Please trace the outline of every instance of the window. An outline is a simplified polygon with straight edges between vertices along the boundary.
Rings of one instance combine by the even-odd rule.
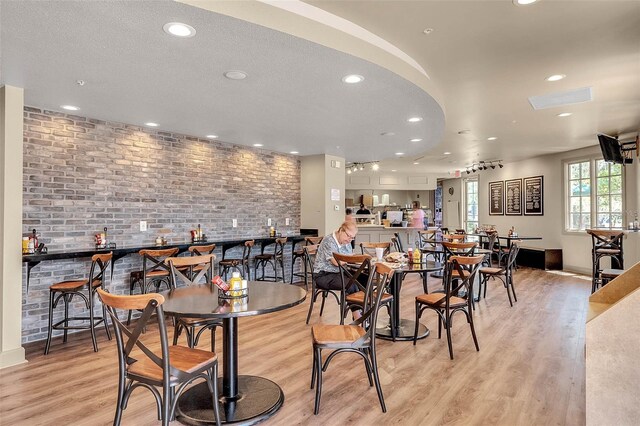
[[[567,192],[568,196],[566,229],[570,231],[582,231],[589,227],[606,228],[621,228],[623,223],[623,174],[621,165],[609,163],[601,159],[592,159],[567,163]]]
[[[478,180],[477,179],[465,179],[465,210],[464,227],[467,233],[474,233],[478,226]]]

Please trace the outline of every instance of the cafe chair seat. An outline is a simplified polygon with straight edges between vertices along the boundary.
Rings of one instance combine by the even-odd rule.
[[[366,334],[365,329],[361,327],[352,325],[327,325],[317,324],[312,327],[312,338],[314,344],[326,345],[347,343],[354,342]]]
[[[417,296],[416,300],[423,304],[438,306],[444,306],[446,297],[443,293],[432,293],[430,294],[425,294]],[[467,303],[466,299],[455,296],[451,296],[449,300],[450,304],[450,307],[456,307],[465,306]]]
[[[311,385],[311,389],[315,389],[314,415],[319,413],[323,377],[332,359],[342,353],[354,353],[360,356],[364,362],[368,380],[371,387],[375,386],[383,414],[386,410],[378,372],[375,340],[375,333],[380,302],[382,295],[386,293],[390,280],[393,275],[393,270],[382,262],[378,262],[370,269],[365,292],[362,317],[348,325],[333,325],[319,324],[313,325],[311,331],[313,355]],[[324,361],[322,355],[323,350],[331,351]],[[349,364],[349,369],[354,365]],[[340,377],[339,373],[335,376]]]
[[[208,364],[217,361],[217,355],[211,352],[183,346],[178,346],[174,345],[168,347],[170,367],[190,374],[193,374],[206,368]],[[130,377],[141,380],[153,381],[155,386],[161,386],[163,379],[163,369],[149,358],[143,358],[128,366],[127,373]],[[169,379],[169,383],[174,385],[180,382],[180,378],[170,374]]]
[[[364,305],[365,294],[365,291],[360,291],[353,293],[346,296],[347,305],[352,304]],[[393,296],[387,292],[382,295],[381,302],[382,304],[387,303],[393,300]],[[374,297],[378,296],[374,293]]]
[[[67,290],[76,290],[80,289],[88,284],[88,280],[79,280],[77,281],[65,281],[56,283],[50,286],[51,290],[63,291]],[[101,286],[102,283],[101,280],[93,280],[92,287],[95,288]]]
[[[63,343],[67,343],[68,330],[90,330],[94,352],[98,351],[95,328],[102,322],[109,341],[111,336],[107,323],[107,315],[106,308],[102,304],[102,316],[96,316],[94,312],[95,299],[97,290],[103,288],[108,267],[112,261],[113,256],[111,252],[93,255],[88,279],[70,280],[54,283],[49,288],[49,312],[48,331],[44,354],[48,354],[50,350],[53,330],[63,330]],[[72,304],[77,296],[86,308],[86,313],[82,316],[70,315],[70,308],[76,311]],[[53,318],[55,309],[60,301],[64,304],[63,318],[54,323]]]
[[[508,253],[507,259],[504,266],[499,268],[495,267],[482,267],[479,269],[480,277],[478,295],[478,300],[481,294],[486,298],[487,287],[488,279],[491,278],[493,279],[498,278],[503,284],[507,291],[510,304],[510,306],[513,306],[513,301],[517,301],[513,280],[513,271],[516,265],[516,260],[519,250],[521,241],[512,241]],[[483,285],[484,287],[484,291],[482,291]]]
[[[503,270],[502,268],[492,267],[482,267],[480,270],[481,274],[494,275],[502,274]]]

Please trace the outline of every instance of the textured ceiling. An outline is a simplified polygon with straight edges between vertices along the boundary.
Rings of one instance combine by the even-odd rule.
[[[384,160],[382,169],[401,168],[414,171],[446,173],[479,160],[500,159],[512,161],[596,144],[595,133],[626,134],[640,130],[640,1],[542,1],[527,7],[517,7],[510,1],[322,1],[306,2],[346,19],[393,44],[423,67],[431,78],[426,85],[406,73],[401,78],[390,63],[352,49],[349,37],[325,43],[329,29],[290,13],[283,22],[270,24],[271,13],[262,13],[260,25],[172,1],[0,1],[1,53],[0,83],[25,87],[25,104],[56,110],[64,103],[81,106],[80,115],[135,124],[156,121],[162,129],[203,137],[214,132],[224,141],[241,144],[263,143],[265,148],[283,152],[299,151],[301,155],[324,153],[344,156],[349,161]],[[593,102],[534,111],[527,98],[591,86],[594,98]],[[178,20],[197,28],[196,37],[178,40],[163,33],[163,24]],[[243,9],[271,7],[254,2],[205,2],[242,16]],[[222,73],[233,68],[248,72],[249,77],[241,82],[225,79]],[[351,72],[366,76],[363,84],[347,86],[340,79]],[[568,78],[551,84],[543,78],[560,72]],[[418,114],[426,120],[410,125],[405,119]],[[557,118],[559,112],[573,112],[571,117]],[[393,158],[397,151],[406,152],[402,159]],[[80,78],[87,82],[82,88],[75,83]],[[410,138],[424,139],[418,143],[409,143]],[[422,32],[425,28],[434,29],[428,36]]]

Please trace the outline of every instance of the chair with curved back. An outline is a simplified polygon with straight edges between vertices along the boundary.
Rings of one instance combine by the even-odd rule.
[[[456,242],[464,242],[466,238],[466,234],[442,234],[442,239],[443,241]]]
[[[243,277],[248,280],[250,279],[250,259],[251,251],[255,244],[255,240],[247,240],[242,243],[224,244],[222,246],[222,259],[218,262],[219,268],[219,274],[224,276],[226,281],[229,270],[235,270],[240,272]],[[227,257],[227,251],[239,246],[242,246],[242,253],[241,257]]]
[[[140,288],[140,293],[145,294],[149,292],[149,288],[153,286],[156,293],[160,291],[160,287],[165,284],[168,290],[170,288],[169,279],[169,266],[163,262],[168,257],[176,256],[179,252],[179,248],[170,248],[168,249],[143,249],[137,253],[142,256],[143,266],[142,271],[137,271],[131,272],[130,279],[130,295],[133,295],[137,284]],[[133,313],[129,311],[127,322],[129,325]]]
[[[216,244],[209,244],[207,245],[194,245],[189,247],[188,250],[191,256],[197,256],[213,254],[216,248]],[[213,277],[211,274],[215,271],[215,265],[213,265],[211,273],[206,275],[207,282],[210,282]],[[193,269],[196,273],[202,268],[197,266]],[[215,260],[215,255],[213,259]]]
[[[396,246],[396,251],[400,252],[404,252],[402,241],[398,232],[395,232],[394,234],[395,242],[394,242]]]
[[[603,270],[600,265],[602,258],[606,257],[610,257],[611,263],[611,268],[620,270],[624,269],[623,248],[623,238],[626,232],[619,230],[587,229],[587,233],[592,237],[592,293],[596,291],[603,281],[601,275]]]
[[[361,282],[367,282],[367,278],[371,264],[371,256],[367,254],[363,254],[359,255],[355,254],[342,254],[334,252],[333,256],[339,266],[342,288],[340,298],[341,313],[340,324],[344,324],[344,319],[347,314],[349,306],[347,301],[348,297],[346,291],[354,285],[358,288],[358,291],[364,291],[364,287]],[[353,302],[357,302],[360,298],[352,299]]]
[[[255,256],[254,257],[254,280],[259,281],[272,280],[276,282],[280,279],[285,283],[284,254],[284,248],[287,242],[287,237],[280,238],[276,238],[273,243],[265,243],[261,244],[261,253]],[[274,276],[265,276],[265,267],[270,266],[274,272]],[[273,252],[267,252],[265,248],[273,244]],[[282,277],[278,277],[278,266],[280,266]],[[260,267],[262,274],[259,278],[257,272]]]
[[[305,279],[305,288],[307,285],[309,271],[306,268],[305,256],[303,248],[296,249],[296,246],[300,243],[304,242],[304,246],[315,245],[320,244],[323,237],[307,237],[303,239],[305,240],[294,242],[292,244],[291,271],[290,278],[290,283],[293,284],[294,277],[301,277]],[[294,273],[294,267],[297,259],[302,259],[303,264],[300,266],[303,271]]]
[[[480,277],[478,293],[479,298],[481,293],[486,299],[487,283],[489,278],[497,278],[501,280],[507,290],[510,306],[513,308],[513,301],[517,302],[517,298],[513,283],[513,271],[515,264],[521,241],[511,241],[509,252],[505,265],[501,267],[482,267],[479,269]],[[481,291],[484,285],[484,292]],[[513,300],[512,299],[511,293],[513,296]]]
[[[366,254],[372,257],[372,258],[376,258],[376,248],[383,248],[383,257],[391,252],[391,242],[362,242],[358,245],[360,245],[361,253]]]
[[[444,293],[433,293],[417,296],[415,301],[416,321],[413,343],[415,345],[417,341],[419,319],[424,311],[428,309],[438,313],[438,336],[440,340],[442,327],[444,325],[447,336],[450,357],[453,361],[453,353],[451,332],[452,318],[456,312],[463,312],[469,324],[476,350],[480,351],[473,322],[472,305],[473,284],[478,270],[484,256],[454,256],[448,259],[444,276],[445,288]],[[461,289],[465,289],[464,296],[457,296]]]
[[[212,277],[215,254],[204,255],[185,257],[172,257],[165,260],[170,269],[170,283],[173,290],[181,283],[188,286],[203,284],[211,286],[211,280],[207,277]],[[174,315],[175,320],[174,325],[174,331],[173,344],[176,345],[179,337],[184,329],[187,339],[187,343],[190,348],[196,347],[203,332],[207,330],[211,331],[211,351],[215,353],[215,336],[216,328],[222,325],[222,320],[209,318],[201,318],[186,316]],[[201,329],[196,333],[197,327]]]
[[[327,297],[330,293],[335,298],[339,306],[342,306],[340,294],[340,290],[321,289],[316,286],[316,281],[312,273],[311,275],[311,280],[310,305],[306,320],[306,324],[308,324],[312,313],[314,304],[318,297],[318,296],[322,296],[322,301],[319,316],[322,316],[325,303]],[[310,271],[313,271],[313,267],[315,262],[315,259],[319,245],[310,245],[304,247],[306,268]]]
[[[117,405],[113,425],[118,426],[121,422],[122,416],[132,392],[138,387],[143,387],[151,391],[156,401],[158,418],[164,426],[168,426],[174,415],[177,402],[185,388],[196,379],[201,378],[205,380],[211,394],[216,424],[220,425],[217,382],[218,359],[216,353],[180,346],[169,346],[162,304],[165,298],[161,295],[156,293],[134,295],[114,295],[99,289],[97,291],[111,318],[116,336],[119,368]],[[160,349],[152,349],[140,339],[143,331],[150,321],[153,314],[156,314],[156,320],[159,331]],[[142,314],[138,322],[131,329],[118,319],[117,309],[124,310],[140,310]]]
[[[111,340],[111,335],[108,328],[106,319],[107,315],[104,303],[102,307],[103,316],[99,317],[94,315],[94,298],[97,290],[103,288],[107,269],[111,262],[114,255],[111,252],[93,255],[88,279],[72,280],[54,283],[50,287],[48,333],[44,352],[45,356],[49,353],[53,330],[63,330],[63,343],[67,343],[68,330],[90,329],[94,352],[98,351],[95,329],[98,324],[103,323],[108,339]],[[69,307],[75,295],[83,300],[88,311],[87,316],[69,316]],[[54,310],[61,298],[64,304],[64,317],[54,324],[53,317]],[[70,321],[82,323],[77,325],[69,325]]]
[[[365,291],[363,316],[349,325],[331,325],[317,324],[312,327],[313,359],[311,385],[311,389],[315,388],[315,394],[314,415],[319,413],[322,385],[322,375],[327,369],[332,359],[338,354],[347,352],[356,353],[363,358],[370,386],[375,386],[383,414],[386,410],[378,372],[375,339],[377,317],[382,296],[387,293],[389,283],[394,271],[381,261],[372,266],[372,271],[369,275]],[[322,363],[322,353],[324,349],[332,351]]]
[[[433,229],[429,229],[427,230],[419,230],[417,234],[418,238],[417,241],[419,250],[428,257],[429,256],[433,257],[433,261],[440,261],[440,255],[432,250],[436,247],[438,242],[436,238],[437,236],[437,230]]]

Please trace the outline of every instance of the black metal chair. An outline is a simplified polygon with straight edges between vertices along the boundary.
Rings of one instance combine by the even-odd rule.
[[[216,244],[210,244],[208,245],[197,245],[191,246],[187,249],[191,256],[197,256],[213,254],[216,248]],[[212,265],[212,270],[207,273],[206,278],[207,282],[211,282],[215,269],[215,265]],[[196,266],[192,268],[192,272],[199,272],[199,270],[203,268],[202,264],[201,266]],[[213,259],[215,262],[215,255]]]
[[[592,237],[592,293],[596,291],[602,284],[602,279],[601,275],[602,271],[600,264],[601,259],[605,257],[610,257],[611,261],[611,269],[624,269],[623,252],[623,239],[626,232],[619,230],[609,230],[587,229],[587,233]]]
[[[255,256],[254,257],[254,280],[259,281],[272,280],[276,282],[280,279],[285,283],[284,254],[284,248],[287,242],[287,237],[277,238],[272,243],[264,242],[261,245],[261,253]],[[268,266],[272,267],[274,274],[273,276],[265,276],[265,268]],[[272,245],[274,250],[271,252],[266,252],[265,249]],[[278,277],[278,266],[280,266],[282,277]],[[262,274],[259,278],[257,272],[260,267]]]
[[[338,354],[347,352],[356,353],[363,358],[370,386],[375,386],[383,413],[387,412],[378,373],[375,339],[376,324],[380,301],[384,294],[387,294],[388,285],[393,272],[390,267],[379,261],[373,266],[366,286],[364,302],[364,312],[361,318],[348,325],[329,325],[317,324],[312,327],[313,355],[311,389],[315,388],[315,394],[314,415],[319,413],[323,376],[332,359]],[[321,351],[326,349],[332,351],[323,363]]]
[[[507,290],[510,306],[513,307],[513,301],[516,301],[517,303],[517,298],[513,282],[513,271],[515,266],[516,260],[520,245],[520,241],[512,241],[508,254],[507,260],[504,266],[500,267],[482,267],[479,269],[480,277],[478,293],[478,297],[479,299],[481,294],[486,298],[488,278],[497,278],[501,280]],[[512,299],[511,293],[513,296],[513,300]]]
[[[347,255],[333,252],[333,256],[339,266],[340,275],[342,288],[340,298],[341,313],[340,324],[344,324],[344,320],[351,305],[360,305],[364,298],[362,294],[364,291],[363,281],[366,285],[368,281],[368,277],[371,264],[371,256],[367,254],[358,255],[356,254]],[[351,303],[347,301],[351,295],[347,295],[346,291],[355,285],[359,290],[353,293],[354,297],[350,299]]]
[[[396,247],[396,251],[400,252],[404,252],[404,247],[403,249],[402,241],[400,237],[399,233],[395,232],[394,235],[395,240],[394,243]]]
[[[376,248],[383,248],[383,257],[391,252],[391,242],[362,242],[358,245],[360,245],[361,253],[366,254],[372,257],[372,258],[376,258]],[[378,259],[381,260],[383,259]]]
[[[250,259],[251,251],[255,243],[255,240],[247,240],[240,244],[235,243],[233,244],[222,244],[222,259],[218,262],[220,275],[224,275],[226,281],[229,270],[235,270],[240,272],[242,276],[248,280],[250,279]],[[242,245],[242,256],[238,258],[236,257],[227,257],[227,251],[239,246]]]
[[[476,350],[480,351],[475,331],[472,312],[473,286],[476,274],[484,256],[477,256],[452,256],[448,259],[444,277],[445,284],[444,293],[433,293],[417,296],[415,301],[416,321],[413,343],[415,345],[417,341],[419,319],[424,311],[428,309],[438,313],[438,338],[440,339],[443,324],[446,331],[450,357],[453,361],[453,353],[451,332],[452,318],[456,312],[463,312],[469,324]],[[463,296],[457,296],[463,288],[465,290]]]
[[[176,256],[179,252],[179,248],[170,248],[168,249],[144,249],[139,251],[139,255],[143,258],[143,269],[140,271],[133,271],[130,275],[130,295],[134,294],[136,285],[140,287],[140,294],[147,294],[152,285],[155,292],[160,292],[160,287],[164,284],[168,290],[170,287],[169,269],[168,265],[163,262],[168,257]],[[127,324],[130,324],[132,312],[128,312]]]
[[[212,276],[213,266],[213,262],[215,258],[214,254],[186,257],[176,257],[168,258],[164,261],[170,266],[171,289],[177,288],[180,282],[188,286],[196,285],[204,280],[205,285],[212,286],[211,282],[207,277]],[[174,315],[175,320],[173,343],[175,346],[181,333],[184,329],[187,339],[187,343],[190,348],[196,347],[203,332],[207,330],[211,330],[211,351],[215,353],[215,338],[216,328],[222,325],[222,319],[202,318],[187,316]],[[196,333],[197,327],[201,329]]]
[[[290,283],[293,284],[294,277],[301,277],[305,279],[305,289],[307,285],[308,276],[309,272],[306,268],[305,256],[303,248],[296,249],[296,246],[300,243],[304,242],[304,246],[315,245],[319,244],[323,237],[307,237],[303,240],[292,243],[291,271],[290,279]],[[302,261],[301,269],[305,270],[301,272],[294,273],[294,267],[297,259],[301,259]]]
[[[325,302],[327,295],[330,294],[336,299],[337,303],[341,306],[339,290],[331,290],[318,288],[312,272],[311,277],[311,293],[309,309],[306,320],[306,324],[308,324],[312,313],[314,304],[318,297],[318,296],[322,296],[322,300],[320,312],[320,316],[322,316]],[[303,247],[305,254],[305,268],[310,271],[313,271],[313,266],[315,262],[315,258],[317,253],[318,245],[312,245]]]
[[[211,394],[216,424],[220,426],[217,380],[218,361],[215,353],[187,347],[169,345],[162,305],[165,299],[162,295],[155,293],[127,296],[112,295],[98,288],[98,294],[110,315],[113,325],[117,343],[119,368],[117,405],[113,425],[120,425],[123,412],[133,391],[138,387],[143,387],[151,391],[156,401],[158,418],[164,426],[168,426],[173,417],[178,399],[187,386],[199,377],[205,380]],[[139,338],[155,313],[159,332],[160,347],[159,351],[151,349]],[[131,329],[120,320],[115,309],[128,310],[141,310],[142,314],[139,321]]]
[[[90,329],[94,352],[98,351],[95,329],[98,324],[103,323],[108,339],[111,340],[111,335],[106,322],[106,310],[103,304],[103,316],[94,316],[94,297],[98,289],[103,288],[107,269],[111,262],[113,254],[109,253],[93,255],[88,279],[62,281],[50,285],[48,334],[44,352],[45,356],[49,353],[53,330],[63,330],[63,343],[67,343],[68,330],[75,330]],[[69,316],[69,306],[75,295],[84,300],[88,312],[86,316]],[[64,304],[64,317],[54,324],[53,317],[54,310],[61,298]],[[75,322],[79,321],[84,324],[69,325],[69,321]]]

